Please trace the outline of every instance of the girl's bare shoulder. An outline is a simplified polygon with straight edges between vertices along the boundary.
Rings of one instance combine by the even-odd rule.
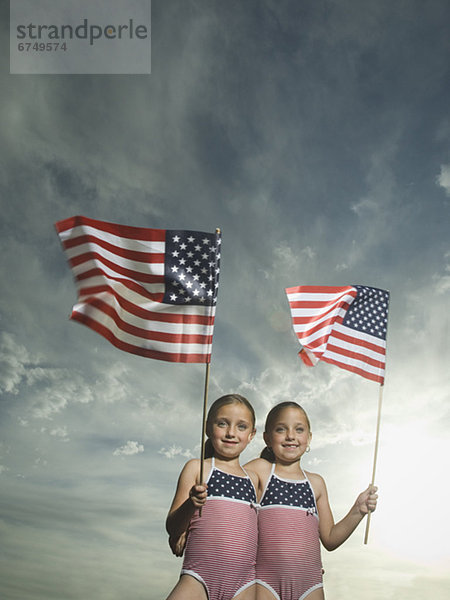
[[[303,472],[306,474],[308,478],[322,477],[319,474],[314,472],[308,471],[302,467]]]
[[[249,462],[245,465],[245,469],[252,480],[254,484],[257,491],[258,502],[260,501],[260,497],[263,491],[267,481],[270,475],[272,464],[264,459],[258,458]]]
[[[326,490],[326,486],[325,481],[321,475],[320,474],[311,472],[304,470],[304,472],[310,481],[316,495],[321,493]]]
[[[181,475],[186,476],[192,476],[196,477],[200,472],[200,459],[194,458],[186,462],[182,470]],[[211,465],[211,460],[207,458],[204,462],[204,472],[209,472]]]
[[[272,463],[271,463],[264,459],[260,458],[257,458],[245,464],[245,470],[251,471],[261,476],[268,475],[272,467]]]
[[[200,464],[200,459],[195,458],[188,460],[185,464],[182,470],[189,471],[195,469],[195,468],[199,468]]]

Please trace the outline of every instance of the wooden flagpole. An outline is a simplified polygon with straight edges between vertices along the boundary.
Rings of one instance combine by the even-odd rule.
[[[376,435],[374,453],[373,465],[371,485],[373,486],[375,483],[375,478],[377,458],[379,441],[379,436],[381,417],[382,400],[383,396],[384,383],[380,385],[378,407],[377,423],[376,430]],[[368,544],[368,538],[370,525],[371,515],[371,511],[369,511],[367,518],[365,531],[364,544]]]
[[[202,425],[201,442],[200,475],[200,484],[203,484],[204,474],[205,447],[206,429],[206,417],[207,413],[208,393],[209,381],[210,365],[209,361],[206,365],[205,382],[204,394],[203,411]]]
[[[210,367],[210,362],[206,362],[205,382],[204,391],[203,410],[202,423],[201,442],[200,465],[200,475],[199,473],[200,484],[204,484],[204,472],[205,450],[206,428],[207,411],[208,397],[209,381]],[[216,236],[221,234],[220,228],[216,228]],[[201,516],[201,507],[198,514]]]

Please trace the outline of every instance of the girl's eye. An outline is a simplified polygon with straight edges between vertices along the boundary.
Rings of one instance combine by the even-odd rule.
[[[301,427],[298,427],[297,430],[297,432],[301,433],[305,430]]]
[[[224,427],[226,426],[226,422],[222,421],[218,421],[217,424],[218,427]]]
[[[244,431],[248,428],[247,425],[243,424],[239,424],[238,426],[239,430]]]
[[[282,433],[284,430],[284,428],[282,427],[277,427],[275,431],[278,433]]]

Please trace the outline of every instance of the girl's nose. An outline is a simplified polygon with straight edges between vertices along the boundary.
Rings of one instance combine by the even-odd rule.
[[[230,426],[230,427],[227,428],[226,436],[231,438],[235,436],[235,428]]]
[[[294,438],[294,435],[292,431],[288,430],[286,430],[286,439],[291,440]]]

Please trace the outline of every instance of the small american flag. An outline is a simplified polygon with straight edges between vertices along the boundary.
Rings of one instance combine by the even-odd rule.
[[[384,383],[387,325],[389,298],[389,291],[365,286],[355,285],[341,287],[319,286],[299,286],[286,289],[291,311],[294,330],[303,348],[300,352],[300,356],[305,364],[313,366],[320,360],[331,363],[382,384]]]
[[[218,286],[221,238],[219,233],[207,233],[196,231],[152,229],[114,224],[77,216],[57,222],[55,226],[73,272],[78,292],[78,302],[73,308],[71,318],[91,328],[103,336],[119,349],[149,358],[175,362],[210,363]]]

